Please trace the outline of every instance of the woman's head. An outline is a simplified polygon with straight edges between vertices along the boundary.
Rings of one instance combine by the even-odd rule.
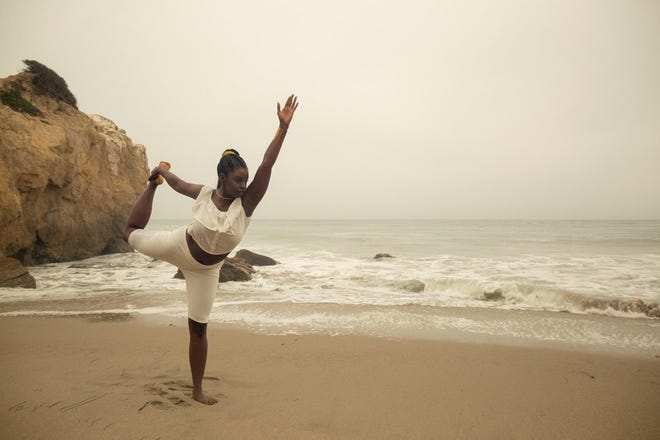
[[[234,149],[226,149],[223,153],[221,158],[217,166],[218,182],[218,188],[222,187],[225,196],[230,197],[240,197],[245,190],[247,185],[248,173],[247,165],[238,152]]]

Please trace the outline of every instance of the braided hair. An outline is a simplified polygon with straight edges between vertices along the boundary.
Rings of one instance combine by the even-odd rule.
[[[217,171],[218,177],[222,174],[228,176],[233,170],[241,168],[246,168],[247,170],[247,165],[243,159],[240,155],[237,150],[233,149],[228,149],[223,152],[220,160],[217,166]],[[218,180],[218,187],[220,187],[220,180]]]

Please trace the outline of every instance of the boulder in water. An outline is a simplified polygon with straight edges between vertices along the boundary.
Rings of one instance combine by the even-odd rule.
[[[13,287],[36,288],[36,281],[29,273],[27,269],[17,260],[13,258],[0,258],[0,287]]]
[[[497,288],[492,292],[484,292],[484,299],[490,301],[495,301],[504,299],[504,297],[503,293],[501,289]]]
[[[241,258],[226,258],[219,275],[219,282],[236,281],[249,281],[255,271],[251,265]]]
[[[255,271],[253,267],[243,259],[237,258],[226,258],[219,274],[219,282],[238,281],[249,281]],[[179,268],[173,278],[186,279]]]
[[[274,265],[278,264],[277,261],[267,256],[262,255],[258,254],[246,249],[241,249],[235,254],[235,258],[240,258],[249,264],[253,266],[267,266]]]
[[[404,283],[403,288],[405,290],[416,293],[424,291],[425,287],[425,283],[415,279],[411,280],[409,280]]]
[[[395,257],[387,253],[378,253],[372,258],[378,260],[385,258],[395,258]]]

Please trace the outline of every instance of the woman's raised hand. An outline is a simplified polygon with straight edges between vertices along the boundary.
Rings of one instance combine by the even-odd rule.
[[[280,102],[277,103],[277,113],[280,123],[280,127],[287,129],[293,117],[293,115],[298,105],[297,97],[293,95],[290,95],[287,100],[283,109],[280,108]]]

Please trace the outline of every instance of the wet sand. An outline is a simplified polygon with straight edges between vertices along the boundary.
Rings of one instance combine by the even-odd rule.
[[[660,439],[660,353],[637,356],[563,350],[548,346],[522,347],[477,343],[349,336],[268,336],[210,326],[205,391],[219,399],[219,404],[206,407],[192,400],[187,355],[187,329],[183,320],[169,323],[147,323],[136,320],[93,321],[76,318],[21,318],[0,318],[0,438],[96,439],[139,438],[151,439],[188,438],[372,438],[543,439],[571,438],[588,439]]]

